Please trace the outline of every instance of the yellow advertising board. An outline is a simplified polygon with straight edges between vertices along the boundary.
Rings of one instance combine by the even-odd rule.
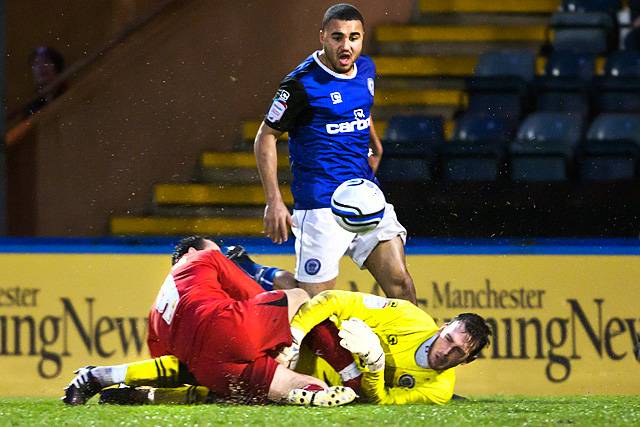
[[[613,255],[411,255],[407,261],[415,282],[420,306],[442,323],[459,312],[476,312],[486,317],[494,331],[492,345],[477,362],[458,368],[457,392],[464,395],[488,395],[637,394],[640,390],[640,365],[634,353],[640,331],[640,257]],[[0,362],[3,374],[0,378],[0,395],[29,396],[57,396],[71,378],[73,369],[89,364],[115,364],[147,357],[146,342],[147,312],[169,268],[168,255],[112,254],[6,254],[0,254]],[[337,288],[380,294],[380,290],[367,272],[358,270],[352,262],[344,258]],[[255,257],[259,262],[294,269],[293,255],[263,255]]]

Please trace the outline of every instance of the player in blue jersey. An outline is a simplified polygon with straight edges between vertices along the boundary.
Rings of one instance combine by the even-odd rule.
[[[351,178],[363,178],[376,182],[374,174],[382,153],[382,147],[374,129],[370,113],[374,98],[375,66],[371,58],[360,55],[364,36],[363,17],[356,8],[348,4],[337,4],[326,10],[320,33],[321,50],[315,52],[283,79],[256,137],[254,150],[267,201],[264,216],[265,233],[276,243],[287,241],[289,226],[296,238],[296,266],[295,277],[299,285],[313,296],[321,291],[334,288],[341,257],[346,253],[362,268],[367,268],[382,287],[387,296],[416,301],[415,288],[406,267],[404,249],[406,230],[397,220],[393,206],[388,204],[382,221],[374,231],[360,235],[343,230],[333,218],[330,208],[331,195],[338,185]],[[294,199],[294,211],[292,216],[284,204],[278,186],[276,141],[283,132],[289,132],[290,163],[293,174],[292,191]]]

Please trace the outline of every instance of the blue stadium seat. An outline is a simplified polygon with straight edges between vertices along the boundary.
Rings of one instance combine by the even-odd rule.
[[[463,115],[457,120],[452,139],[453,141],[469,143],[494,143],[503,144],[512,140],[518,123],[503,117],[496,117],[468,112]]]
[[[400,182],[423,181],[432,179],[434,165],[436,161],[440,146],[444,141],[444,131],[443,118],[439,116],[415,115],[413,116],[394,116],[390,118],[383,140],[384,154],[377,175],[381,182]]]
[[[569,147],[574,147],[578,144],[582,137],[583,129],[583,118],[579,115],[568,113],[541,112],[532,114],[526,118],[518,130],[516,141],[529,142],[533,144],[543,142],[561,143]]]
[[[512,139],[517,122],[504,117],[468,112],[458,119],[452,140],[443,146],[442,155],[442,170],[444,179],[452,181],[495,181],[499,179],[504,161],[507,143]]]
[[[609,181],[632,180],[637,177],[637,165],[640,154],[640,114],[602,114],[596,118],[587,133],[587,139],[581,150],[579,158],[580,179],[587,181]]]
[[[640,146],[640,114],[614,114],[602,114],[596,118],[590,127],[587,136],[587,140],[613,141],[626,140],[633,141],[636,145]]]
[[[590,54],[561,51],[554,51],[550,56],[546,64],[544,75],[537,79],[535,83],[537,103],[537,111],[560,111],[580,113],[584,116],[589,115],[590,83],[595,73],[595,56]]]
[[[613,14],[622,8],[622,4],[621,0],[562,0],[562,10],[566,12],[600,12]]]
[[[516,120],[523,115],[523,95],[517,91],[507,92],[503,93],[491,91],[481,91],[477,89],[469,94],[468,100],[467,111],[477,114],[483,114],[494,117],[505,117],[509,119]]]
[[[444,141],[444,122],[442,116],[426,115],[409,115],[405,116],[394,116],[390,118],[383,138],[385,153],[402,154],[428,154],[431,150],[433,144],[438,144]]]
[[[595,74],[595,55],[588,53],[584,53],[569,51],[556,50],[550,56],[545,66],[544,76],[548,78],[566,79],[577,80],[581,82],[587,82],[591,81]]]
[[[515,181],[539,182],[563,181],[568,179],[569,173],[568,164],[572,159],[577,145],[582,138],[584,121],[580,114],[568,113],[538,112],[528,116],[519,128],[516,139],[510,146],[510,167],[511,179]]]
[[[535,75],[535,53],[525,50],[498,50],[484,53],[480,56],[474,71],[474,76],[479,77],[515,77],[527,82],[532,81]]]
[[[481,55],[475,68],[474,76],[466,80],[466,89],[469,97],[468,110],[476,113],[494,116],[505,116],[510,119],[517,119],[522,115],[524,107],[527,103],[529,92],[528,84],[532,81],[535,75],[535,55],[532,51],[520,50],[500,50],[485,53]]]
[[[582,13],[578,12],[558,12],[553,14],[550,23],[554,36],[552,42],[553,49],[560,51],[570,51],[584,53],[601,54],[607,52],[613,43],[614,37],[614,22],[611,16],[605,13],[597,12]]]
[[[611,54],[607,59],[605,66],[605,75],[596,80],[596,87],[595,106],[598,112],[623,112],[640,113],[640,52],[632,51],[618,51]]]
[[[620,51],[616,51],[610,54],[605,64],[605,75],[607,76],[621,78],[633,78],[640,79],[640,52],[636,51],[627,51],[624,50]]]

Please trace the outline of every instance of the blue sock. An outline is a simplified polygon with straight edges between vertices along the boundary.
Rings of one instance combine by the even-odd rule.
[[[251,277],[254,278],[258,273],[263,266],[252,261],[247,255],[245,255],[238,257],[234,257],[232,260],[235,264]],[[222,247],[222,253],[227,254],[230,248],[233,248],[233,246],[229,247]]]
[[[226,246],[221,249],[221,251],[249,276],[257,282],[264,290],[269,291],[273,290],[275,276],[281,269],[273,267],[264,266],[253,261],[242,247],[238,246]]]
[[[275,267],[271,267],[263,266],[260,270],[254,277],[256,281],[261,287],[267,291],[273,290],[274,284],[274,280],[276,275],[281,269]]]

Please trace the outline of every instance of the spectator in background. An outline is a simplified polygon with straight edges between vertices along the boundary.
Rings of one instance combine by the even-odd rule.
[[[640,0],[628,0],[628,4],[630,11],[631,18],[631,22],[633,22],[640,18]]]
[[[632,25],[631,29],[627,34],[624,39],[624,49],[627,50],[640,51],[640,16],[636,16],[636,18],[632,21]]]
[[[32,71],[33,78],[37,93],[38,99],[35,100],[25,108],[24,117],[29,117],[41,109],[47,104],[60,95],[66,90],[66,85],[62,84],[52,88],[49,85],[60,75],[64,68],[64,58],[60,53],[51,47],[43,46],[38,46],[30,55],[28,61]]]

